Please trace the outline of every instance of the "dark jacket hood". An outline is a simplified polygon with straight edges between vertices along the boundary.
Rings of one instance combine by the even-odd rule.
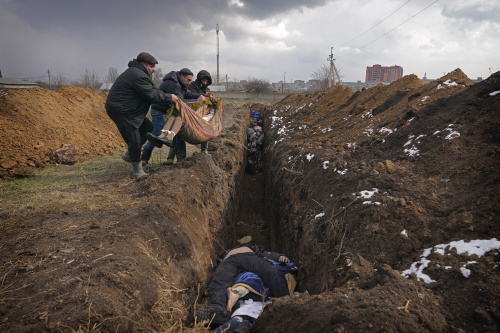
[[[208,83],[207,86],[212,84],[212,81],[211,76],[209,72],[205,70],[201,70],[197,75],[197,76],[196,80],[199,85],[201,85],[201,80],[205,78],[206,79],[208,79]]]

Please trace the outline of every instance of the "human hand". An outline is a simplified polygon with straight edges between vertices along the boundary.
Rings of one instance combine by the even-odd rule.
[[[177,103],[179,99],[178,98],[176,95],[172,94],[171,97],[172,95],[171,99],[172,97],[172,102]]]
[[[200,102],[204,102],[205,101],[205,97],[202,95],[200,95],[197,100]]]
[[[282,262],[289,264],[290,263],[290,259],[285,256],[280,256],[279,261]]]

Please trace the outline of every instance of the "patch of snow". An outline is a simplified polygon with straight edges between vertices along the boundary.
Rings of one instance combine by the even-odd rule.
[[[393,132],[394,131],[390,129],[385,127],[381,127],[383,128],[379,129],[379,133],[385,133],[392,134]]]
[[[345,170],[336,170],[337,173],[341,175],[345,175],[347,173],[348,169],[343,169]]]
[[[401,233],[403,235],[407,237],[408,237],[408,234],[405,228]]]
[[[372,188],[372,191],[366,190],[361,191],[359,192],[359,196],[356,197],[358,198],[369,199],[376,193],[378,193],[378,189],[376,188]],[[353,193],[354,196],[358,195],[355,193]]]
[[[307,154],[306,157],[308,161],[312,161],[311,160],[314,156],[314,154]]]
[[[361,115],[362,118],[365,119],[365,120],[373,117],[372,112],[372,110],[369,111]]]
[[[381,203],[379,202],[365,201],[364,200],[363,204],[368,204],[381,205]]]
[[[429,96],[425,96],[419,101],[424,102],[431,97]]]
[[[413,145],[413,146],[408,149],[404,149],[404,152],[409,156],[417,156],[419,155],[419,151],[418,148]]]
[[[318,214],[315,216],[315,219],[321,218],[321,217],[325,216],[325,213],[323,212]]]
[[[460,137],[460,133],[456,131],[451,131],[446,137],[445,139],[450,140],[455,138]]]
[[[444,255],[446,251],[450,252],[447,254],[451,256],[451,250],[456,248],[456,255],[461,255],[466,253],[468,256],[474,255],[481,257],[485,254],[491,251],[500,249],[500,242],[495,238],[488,240],[472,240],[468,242],[463,240],[457,241],[453,241],[447,244],[440,244],[424,250],[419,262],[416,262],[411,265],[410,269],[404,271],[401,275],[407,279],[412,273],[415,273],[418,279],[428,283],[437,282],[422,272],[427,267],[430,262],[427,258],[432,252],[435,252]],[[461,268],[462,273],[466,278],[470,275],[470,271],[464,267]]]
[[[500,89],[499,91],[495,91],[489,94],[490,96],[494,96],[500,93]]]
[[[410,135],[408,136],[409,140],[410,141],[408,141],[403,145],[406,146],[412,143],[412,139],[414,138],[414,135]]]
[[[367,127],[364,131],[363,133],[367,135],[367,136],[371,136],[372,132],[373,134],[373,129],[369,127]]]
[[[468,269],[464,266],[460,268],[460,270],[462,273],[462,275],[466,278],[468,278],[470,276],[471,272],[472,271]]]
[[[326,169],[324,170],[328,169],[329,165],[329,161],[324,161],[323,164],[323,169]]]

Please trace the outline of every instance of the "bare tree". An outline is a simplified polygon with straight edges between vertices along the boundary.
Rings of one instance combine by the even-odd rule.
[[[310,75],[311,79],[314,83],[313,84],[310,88],[309,90],[312,91],[318,91],[323,90],[328,88],[330,71],[330,67],[325,64],[319,68]],[[338,70],[340,77],[343,77],[340,70]]]
[[[155,72],[152,75],[152,80],[155,86],[158,87],[159,87],[162,82],[164,76],[161,68],[157,68]]]
[[[118,73],[116,68],[114,67],[110,67],[109,66],[108,71],[106,78],[106,82],[110,83],[114,83],[117,77],[118,77]]]
[[[54,83],[56,87],[56,89],[58,89],[64,86],[66,86],[70,84],[70,81],[65,77],[61,74],[59,74],[55,77],[55,81]]]
[[[315,71],[310,75],[311,79],[312,82],[313,80],[313,84],[310,88],[310,91],[319,91],[328,88],[328,79],[330,71],[330,70],[329,66],[325,65],[323,65]]]
[[[100,82],[98,77],[92,70],[92,74],[86,67],[85,71],[80,77],[78,81],[74,82],[74,85],[79,87],[93,89],[93,90],[97,90],[101,87],[102,83],[103,82]]]
[[[260,93],[266,93],[271,91],[272,90],[271,85],[268,80],[262,78],[260,79],[253,78],[249,78],[248,82],[245,85],[245,90],[249,92]]]

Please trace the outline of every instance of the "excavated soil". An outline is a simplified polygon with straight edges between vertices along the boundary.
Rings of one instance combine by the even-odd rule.
[[[0,330],[5,332],[34,331],[189,331],[194,305],[205,301],[200,294],[210,279],[215,259],[222,249],[234,246],[238,238],[249,233],[257,243],[286,254],[300,266],[297,295],[273,300],[253,326],[251,332],[497,332],[500,328],[499,207],[500,171],[500,72],[475,85],[459,68],[436,81],[426,84],[411,74],[387,86],[381,85],[357,93],[340,85],[315,94],[293,94],[274,105],[225,105],[222,134],[209,144],[210,155],[196,153],[171,167],[155,162],[146,168],[150,175],[139,182],[131,178],[129,167],[118,157],[95,157],[112,154],[124,145],[103,107],[105,97],[89,90],[67,87],[54,92],[38,89],[0,91],[1,164],[1,185]],[[265,143],[263,172],[253,175],[245,174],[246,134],[251,109],[261,112],[264,118]],[[43,183],[49,175],[40,171],[45,165],[75,164],[61,169],[53,184],[65,181],[63,191],[35,185],[19,191],[18,186],[31,179]],[[71,171],[83,169],[79,161],[92,160],[93,172],[67,176]],[[490,245],[483,253],[459,247],[488,241]],[[409,271],[413,264],[420,270]]]

